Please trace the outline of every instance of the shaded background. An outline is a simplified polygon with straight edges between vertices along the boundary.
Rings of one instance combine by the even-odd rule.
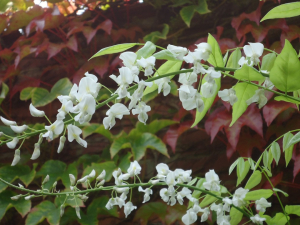
[[[261,42],[268,48],[280,52],[287,38],[299,52],[299,17],[287,19],[259,21],[269,10],[278,5],[279,1],[223,0],[185,0],[113,1],[77,0],[73,2],[65,0],[49,0],[46,8],[40,7],[30,0],[15,0],[11,2],[5,0],[0,2],[0,80],[2,87],[1,100],[1,116],[27,124],[42,123],[35,128],[44,126],[45,120],[30,117],[28,108],[31,101],[45,111],[50,119],[54,122],[57,110],[60,106],[59,101],[55,99],[57,95],[67,93],[71,85],[70,81],[77,83],[87,71],[97,75],[101,83],[110,88],[115,89],[117,84],[107,76],[118,73],[118,69],[121,64],[117,54],[95,58],[89,61],[90,57],[102,48],[120,43],[152,41],[158,45],[165,47],[169,44],[187,47],[191,50],[195,48],[194,44],[206,41],[208,33],[212,34],[219,43],[223,54],[229,49],[252,42]],[[193,169],[193,176],[203,177],[209,169],[215,169],[223,183],[231,191],[235,189],[236,174],[228,175],[228,167],[239,156],[258,158],[264,148],[277,137],[290,130],[300,128],[300,117],[296,106],[289,103],[273,101],[272,93],[268,95],[269,103],[261,110],[253,103],[233,127],[229,127],[231,120],[231,106],[217,99],[204,119],[195,128],[190,128],[196,112],[183,110],[176,93],[177,77],[172,84],[172,94],[167,97],[155,94],[147,96],[148,103],[152,109],[149,114],[148,127],[137,123],[137,116],[127,116],[116,124],[111,131],[104,131],[101,123],[108,108],[103,107],[96,112],[90,124],[83,127],[83,135],[88,143],[88,148],[84,149],[76,143],[67,143],[60,154],[56,154],[58,143],[57,139],[49,143],[44,142],[41,147],[41,157],[34,161],[29,160],[37,137],[26,140],[21,150],[21,160],[17,167],[10,167],[14,151],[1,145],[1,160],[0,177],[16,184],[22,182],[31,189],[38,189],[42,179],[49,173],[52,180],[48,183],[50,187],[56,178],[58,181],[57,189],[69,188],[68,174],[72,173],[80,177],[95,168],[98,174],[104,168],[111,172],[117,165],[125,170],[137,152],[143,156],[139,162],[143,166],[142,178],[146,180],[155,175],[155,165],[160,162],[166,162],[171,168]],[[61,224],[181,224],[181,218],[186,210],[186,206],[169,207],[161,201],[157,190],[148,204],[141,204],[143,196],[134,191],[133,203],[139,207],[126,219],[122,210],[107,211],[104,207],[109,197],[109,193],[92,193],[86,203],[80,202],[82,219],[78,220],[73,207],[66,207],[65,214],[60,220]],[[0,183],[0,224],[59,224],[59,207],[62,200],[58,198],[36,198],[29,201],[13,202],[8,198],[16,193]],[[286,169],[284,159],[280,160],[279,167],[274,164],[272,182],[279,188],[289,193],[290,197],[281,199],[284,204],[299,204],[299,179],[300,161],[298,146],[295,146],[291,162]],[[110,153],[115,145],[125,140],[135,143],[136,149],[127,145],[112,158]],[[151,138],[150,144],[160,138],[159,145],[151,148],[140,141],[145,133]],[[274,196],[270,198],[273,208],[265,212],[272,216],[281,209]],[[224,77],[221,89],[230,87],[236,82]],[[107,99],[110,94],[103,88],[98,96],[99,100]],[[133,137],[127,134],[136,127],[140,135]],[[264,179],[258,187],[271,188]],[[170,158],[158,153],[167,148]],[[0,126],[4,132],[11,133],[6,127]],[[60,82],[57,89],[52,88],[56,82]],[[299,220],[295,219],[292,224],[299,224]],[[210,218],[209,224],[213,224],[214,218]],[[69,205],[74,206],[74,202],[70,201]],[[284,3],[293,1],[280,1]]]

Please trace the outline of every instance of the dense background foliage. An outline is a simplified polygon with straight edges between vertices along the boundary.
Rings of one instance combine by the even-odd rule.
[[[99,57],[87,60],[100,49],[118,43],[151,41],[165,47],[170,44],[194,48],[194,44],[206,41],[207,34],[211,33],[219,43],[223,54],[228,49],[243,45],[249,42],[261,42],[267,47],[280,53],[286,38],[299,50],[299,17],[259,22],[263,15],[280,2],[275,1],[197,0],[149,0],[142,3],[135,0],[98,1],[94,0],[48,0],[48,8],[43,8],[27,0],[4,1],[0,2],[0,77],[2,89],[0,96],[1,116],[28,124],[41,123],[35,126],[43,126],[44,120],[31,119],[28,109],[30,102],[46,111],[50,119],[54,119],[59,105],[56,96],[68,93],[72,82],[77,83],[87,70],[100,77],[100,82],[110,88],[115,89],[116,85],[108,76],[116,72],[121,63],[117,55]],[[49,173],[51,179],[48,185],[52,185],[55,180],[59,180],[57,188],[62,190],[69,185],[68,173],[80,176],[94,169],[100,173],[104,168],[111,173],[117,166],[127,170],[130,160],[137,159],[144,168],[142,176],[145,180],[154,175],[155,165],[160,162],[165,162],[172,168],[193,169],[193,175],[201,177],[210,169],[214,168],[220,176],[223,184],[234,189],[236,178],[234,174],[228,176],[228,166],[239,156],[252,157],[256,160],[265,146],[280,135],[300,126],[300,118],[296,104],[275,101],[270,93],[268,104],[261,110],[253,103],[231,128],[231,106],[217,100],[205,118],[197,126],[190,128],[194,121],[195,111],[188,112],[183,110],[176,93],[177,83],[173,82],[172,95],[164,99],[161,95],[153,94],[146,96],[152,109],[147,126],[138,122],[135,116],[127,116],[110,131],[104,129],[102,122],[107,108],[100,109],[94,116],[91,124],[84,125],[84,136],[89,144],[87,150],[74,143],[68,143],[61,154],[56,153],[58,142],[44,143],[41,147],[42,152],[40,158],[34,161],[30,160],[36,138],[26,141],[22,148],[22,161],[15,167],[10,166],[13,156],[13,151],[1,146],[0,178],[16,183],[21,182],[32,189],[36,189],[43,178]],[[153,224],[159,221],[166,224],[173,224],[185,214],[186,207],[178,205],[171,208],[160,201],[156,193],[148,204],[139,205],[143,196],[137,193],[134,200],[139,209],[125,219],[123,212],[117,210],[107,211],[104,207],[108,198],[104,193],[93,193],[85,203],[81,202],[83,214],[81,220],[77,219],[74,208],[68,207],[64,216],[60,219],[57,207],[62,200],[58,198],[45,200],[38,198],[28,201],[12,202],[9,197],[16,194],[0,182],[0,224],[36,224],[41,221],[45,224],[100,224]],[[272,182],[285,191],[290,193],[290,197],[282,199],[284,203],[299,204],[300,199],[297,195],[299,188],[300,157],[297,144],[291,156],[293,162],[286,169],[284,160],[280,161],[280,165],[274,168]],[[98,97],[100,101],[108,97],[110,93],[103,88]],[[233,81],[225,77],[222,88],[228,88]],[[269,187],[264,179],[258,187]],[[1,131],[11,133],[7,128],[0,126]],[[274,201],[272,209],[276,209],[278,203]],[[74,206],[74,202],[70,201],[69,205]]]

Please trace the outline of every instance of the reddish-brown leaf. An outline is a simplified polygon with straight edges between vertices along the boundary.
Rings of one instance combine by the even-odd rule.
[[[82,31],[84,35],[87,40],[87,44],[89,44],[91,40],[92,40],[95,35],[97,31],[97,30],[92,28],[88,26],[85,26]]]
[[[1,16],[0,14],[0,33],[2,33],[6,27],[7,25],[7,17],[8,19],[7,15],[2,14]]]
[[[9,49],[6,48],[0,51],[0,58],[4,59],[8,61],[10,61],[14,58],[14,54],[16,54]]]
[[[112,28],[113,24],[111,20],[108,19],[106,20],[97,26],[96,30],[101,29],[103,30],[110,35],[111,33]]]
[[[110,62],[106,59],[102,57],[103,58],[97,57],[99,58],[94,58],[91,60],[95,59],[99,59],[100,60],[94,61],[98,63],[93,63],[94,65],[93,69],[94,69],[96,73],[100,75],[101,78],[103,78],[105,73],[108,71],[109,63]]]
[[[66,46],[67,47],[71,49],[76,52],[78,51],[78,44],[75,36],[73,35],[71,38],[70,37],[67,43]]]
[[[54,56],[61,51],[61,49],[65,47],[65,45],[63,44],[57,44],[49,42],[48,45],[47,49],[48,55],[48,60]]]
[[[14,85],[10,93],[10,98],[11,98],[17,93],[27,87],[39,87],[40,83],[40,80],[39,79],[35,79],[31,78],[32,79],[25,78],[27,79],[21,82],[16,85]]]
[[[294,104],[281,101],[277,101],[273,100],[263,107],[263,116],[267,124],[268,127],[277,116],[279,114],[289,108],[292,108],[297,109],[297,108]]]
[[[300,171],[300,155],[297,155],[294,160],[294,164],[293,175],[293,181],[294,181],[297,175]]]
[[[15,67],[17,67],[20,61],[25,57],[31,53],[32,53],[32,50],[30,49],[30,45],[23,45],[25,46],[17,47],[14,52],[18,54],[16,58],[15,59]]]
[[[271,178],[270,179],[270,180],[275,188],[282,180],[283,174],[283,172],[281,172],[275,176]],[[262,188],[265,189],[272,189],[272,187],[268,181],[267,181],[263,184]]]

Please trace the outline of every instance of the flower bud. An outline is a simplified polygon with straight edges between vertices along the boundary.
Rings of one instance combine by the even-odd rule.
[[[86,182],[86,181],[88,177],[89,176],[85,176],[77,181],[79,182],[77,183],[82,183]]]
[[[4,118],[5,117],[0,116],[1,121],[7,126],[14,125],[16,125],[16,122],[15,121],[11,121]]]
[[[61,204],[60,211],[60,217],[62,217],[63,216],[65,207],[62,205]]]
[[[105,181],[106,180],[103,180],[97,184],[97,186],[98,188],[104,185]]]
[[[42,143],[43,139],[43,135],[44,134],[40,133],[38,142],[36,142],[40,145]]]
[[[30,113],[33,117],[43,117],[45,116],[45,112],[37,109],[32,105],[32,102],[29,107]]]
[[[18,184],[20,188],[24,188],[24,186],[22,184],[18,183]]]
[[[76,206],[75,208],[76,214],[79,219],[81,219],[80,213],[80,209],[79,206]]]
[[[154,185],[158,183],[159,183],[160,180],[151,180],[150,183]]]
[[[15,151],[15,152],[12,164],[11,165],[11,166],[15,166],[20,160],[20,150],[18,149],[16,150]]]
[[[74,186],[76,179],[74,175],[73,174],[69,174],[69,177],[71,186]]]
[[[0,137],[5,133],[1,132],[0,132]]]
[[[63,149],[65,141],[66,141],[66,137],[65,136],[61,136],[60,139],[59,146],[57,152],[58,153],[60,153]]]
[[[99,181],[105,178],[106,174],[106,172],[107,171],[103,170],[100,175],[95,179],[98,181]]]
[[[129,190],[129,188],[128,187],[120,188],[114,187],[114,190],[116,190],[116,192],[121,193],[123,193]]]
[[[35,145],[34,151],[32,155],[31,160],[33,160],[37,159],[40,155],[40,146],[37,142]]]
[[[27,125],[18,126],[10,125],[10,128],[16,133],[21,133],[25,131],[28,127]]]
[[[58,181],[55,181],[52,186],[54,188],[56,188],[57,182]]]
[[[94,178],[96,174],[94,168],[88,176],[88,178]]]
[[[6,144],[8,148],[13,149],[15,148],[19,141],[20,140],[16,137],[14,137],[13,140],[7,143]]]
[[[31,200],[29,199],[36,197],[33,195],[28,195],[30,196],[26,196],[25,199],[26,200]]]
[[[50,177],[49,176],[48,174],[43,181],[42,184],[42,185],[48,182]]]
[[[11,197],[11,200],[17,200],[23,195],[21,194]]]
[[[70,186],[70,190],[73,191],[74,190],[74,186]]]
[[[78,198],[84,201],[86,201],[88,198],[88,196],[79,194],[78,195],[77,194]]]

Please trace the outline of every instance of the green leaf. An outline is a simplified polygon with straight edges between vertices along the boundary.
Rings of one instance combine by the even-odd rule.
[[[104,124],[92,123],[90,125],[86,126],[82,129],[83,133],[83,138],[85,138],[91,135],[96,133],[99,134],[103,135],[105,137],[110,141],[114,140],[113,139],[112,135],[109,130],[105,129],[106,128],[102,125]]]
[[[153,55],[156,59],[167,60],[173,61],[177,61],[179,60],[175,57],[174,56],[170,51],[166,49],[167,50],[162,50],[158,52]]]
[[[231,207],[230,214],[230,224],[233,225],[238,225],[242,219],[243,217],[243,213],[236,209],[237,208]]]
[[[261,215],[261,217],[266,218],[266,223],[269,225],[285,225],[287,222],[286,216],[282,213],[276,213],[275,217],[271,218],[269,216],[265,215]],[[289,221],[289,216],[288,219]]]
[[[243,158],[241,156],[238,160],[237,169],[237,176],[239,177],[243,174],[245,167],[245,162]]]
[[[276,164],[277,166],[280,158],[281,152],[279,144],[277,142],[273,142],[271,145],[270,149],[273,156],[276,162]]]
[[[240,67],[240,65],[238,63],[241,57],[241,50],[239,49],[235,49],[231,54],[228,60],[226,67],[229,68],[239,69]]]
[[[292,103],[297,104],[299,104],[300,102],[300,98],[299,101],[294,100],[286,97],[284,96],[277,96],[273,99],[277,101],[283,101]]]
[[[233,162],[229,169],[229,176],[231,174],[234,169],[237,165],[239,161],[239,157],[234,163]]]
[[[191,6],[186,6],[181,9],[180,11],[180,15],[181,17],[188,27],[190,27],[190,23],[194,15],[195,9],[195,5],[189,5]]]
[[[271,171],[268,169],[269,168],[264,166],[262,167],[269,177],[272,177],[272,175]]]
[[[105,180],[108,181],[112,178],[112,174],[115,169],[117,169],[117,168],[116,164],[112,161],[106,161],[108,162],[98,163],[92,163],[92,165],[85,168],[83,173],[82,177],[89,174],[93,169],[95,170],[97,175],[99,175],[104,169],[106,172]],[[92,180],[94,179],[89,179]]]
[[[268,167],[269,165],[269,152],[268,151],[264,151],[263,156],[263,163],[265,167]]]
[[[139,121],[136,125],[136,129],[137,129],[141,132],[146,132],[154,134],[161,130],[162,129],[168,126],[178,123],[179,122],[175,121],[166,119],[156,120],[158,119],[154,120],[149,124],[146,124],[146,125],[140,122]]]
[[[177,71],[179,71],[182,64],[182,61],[168,61],[163,64],[162,64],[154,75],[154,76],[158,76],[159,73],[161,75]],[[144,96],[158,89],[158,87],[153,81],[153,83],[152,87],[147,87],[144,92],[143,94]],[[169,77],[172,79],[174,76],[174,75]]]
[[[205,181],[205,180],[204,178],[200,178],[197,183],[195,187],[199,188],[200,189],[204,189],[203,186],[202,186]],[[193,197],[197,199],[198,199],[202,193],[201,191],[195,190],[194,190],[192,194],[192,198]],[[188,209],[189,208],[193,205],[193,202],[189,201]]]
[[[249,190],[253,188],[259,184],[261,182],[262,176],[260,171],[254,171],[250,177],[248,181],[245,186],[245,189],[249,189]]]
[[[276,58],[276,54],[274,53],[268,53],[270,54],[266,54],[263,58],[262,61],[261,70],[271,71],[272,68],[274,64]]]
[[[92,56],[89,60],[95,57],[101,56],[109,54],[117,53],[125,51],[128,49],[129,49],[139,44],[137,43],[126,43],[122,44],[119,44],[107,47],[102,49]]]
[[[287,196],[288,198],[289,194],[279,189],[275,188],[273,188],[273,191],[282,193],[286,198]]]
[[[124,173],[126,173],[128,168],[129,168],[131,162],[130,158],[131,159],[133,155],[131,154],[133,153],[128,152],[127,154],[121,157],[120,162],[118,166]]]
[[[256,90],[258,89],[257,87],[247,83],[239,83],[235,85],[234,90],[236,91],[236,95],[238,99],[238,101],[233,105],[232,120],[232,121],[230,125],[231,127],[246,110],[248,106],[246,102],[249,99],[254,95]]]
[[[288,40],[285,40],[285,44],[284,47],[282,51],[277,57],[274,63],[274,65],[270,72],[270,78],[271,82],[275,85],[275,87],[284,92],[291,92],[300,89],[300,83],[298,82],[294,82],[299,79],[300,63],[297,54],[295,50],[292,46]]]
[[[250,165],[251,170],[255,170],[255,164],[253,160],[251,159],[253,158],[248,158],[248,161]]]
[[[247,193],[245,199],[243,199],[247,201],[250,200],[259,200],[260,198],[264,198],[266,199],[272,196],[273,192],[272,190],[268,189],[260,189],[262,190],[257,190],[251,191]]]
[[[144,223],[142,224],[147,224],[148,221],[151,217],[156,216],[157,216],[163,220],[165,217],[167,213],[167,206],[165,203],[157,202],[149,202],[151,203],[147,203],[143,204],[140,208],[138,208],[135,214],[134,220],[135,222],[138,221]]]
[[[209,34],[207,42],[212,48],[212,52],[209,57],[208,62],[214,66],[217,67],[224,67],[223,57],[218,43],[214,37],[210,34]]]
[[[5,214],[5,213],[9,208],[14,207],[23,218],[30,210],[31,208],[31,201],[23,199],[25,198],[23,197],[22,197],[17,200],[11,200],[11,197],[15,196],[18,194],[10,190],[6,190],[0,193],[0,220],[2,219]]]
[[[61,79],[55,83],[51,90],[51,94],[55,95],[56,97],[60,95],[69,95],[69,93],[73,85],[72,85],[71,81],[67,78],[63,78]]]
[[[300,2],[294,2],[292,3],[288,3],[280,5],[270,10],[261,20],[261,22],[268,19],[287,18],[294,17],[300,15]]]
[[[252,67],[248,66],[249,65],[244,64],[241,68],[236,70],[234,74],[234,75],[237,79],[241,79],[251,81],[263,81],[265,79],[257,70]]]
[[[240,177],[239,175],[236,186],[238,186],[244,179],[247,175],[249,171],[250,167],[249,161],[245,161],[247,162],[244,162],[244,169],[242,173],[240,173]],[[238,174],[239,172],[239,165],[237,168]]]
[[[300,132],[299,132],[295,134],[290,140],[287,145],[287,148],[291,146],[292,145],[296,144],[296,143],[300,142]]]
[[[226,53],[223,58],[223,62],[225,66],[226,65],[229,53],[229,51],[226,51]]]
[[[300,216],[300,205],[286,205],[285,208],[286,213],[289,214],[294,214],[298,216]]]
[[[188,183],[187,185],[192,186],[197,182],[197,178],[195,178],[189,182]]]
[[[37,173],[37,176],[42,176],[42,181],[48,174],[49,176],[49,180],[45,185],[44,183],[44,188],[49,189],[51,188],[54,182],[60,179],[65,171],[67,166],[66,165],[64,162],[57,160],[50,160],[46,161],[41,168]]]
[[[196,7],[195,6],[195,11],[201,15],[201,14],[205,14],[211,12],[208,8],[207,1],[205,0],[198,0],[198,3]]]
[[[169,25],[167,24],[163,24],[163,28],[162,32],[156,31],[152,32],[144,37],[144,41],[150,41],[154,43],[155,43],[160,39],[164,39],[164,41],[167,37],[168,32],[169,34]]]
[[[32,104],[36,107],[44,106],[53,101],[56,97],[56,95],[48,92],[49,91],[43,88],[36,88],[32,91],[31,96],[32,100]]]
[[[69,163],[68,167],[64,173],[62,173],[61,179],[63,183],[63,185],[67,188],[69,188],[71,185],[70,181],[69,174],[73,174],[75,177],[76,179],[77,177],[77,162],[74,162],[70,164]]]
[[[6,181],[10,183],[11,183],[18,178],[27,186],[32,182],[34,178],[36,173],[35,168],[37,165],[38,164],[34,164],[34,166],[32,170],[31,170],[29,166],[25,165],[8,166],[2,166],[0,169],[0,177]],[[1,182],[0,183],[0,192],[6,189],[7,185]]]
[[[286,164],[287,167],[289,163],[292,157],[292,156],[294,145],[290,145],[289,147],[289,143],[293,137],[293,134],[289,132],[285,134],[283,138],[283,150],[285,154],[285,158]]]
[[[33,208],[31,212],[27,216],[25,224],[28,225],[34,225],[38,224],[44,220],[46,218],[50,225],[58,225],[60,220],[60,208],[56,208],[54,204],[52,202],[48,201],[43,201],[38,205]]]
[[[37,88],[35,87],[26,87],[28,88],[24,88],[21,92],[20,95],[20,99],[23,100],[27,100],[31,98],[32,96],[33,91]]]
[[[2,102],[6,97],[9,91],[9,87],[3,82],[2,83],[2,89],[0,95],[0,105]]]
[[[143,47],[139,49],[136,53],[137,55],[137,59],[138,59],[142,58],[140,57],[147,58],[153,55],[153,54],[156,50],[156,45],[154,45],[151,41],[147,41]]]
[[[210,195],[206,195],[206,197],[200,202],[199,206],[202,208],[218,200],[219,200],[219,199],[215,197]],[[219,195],[219,193],[214,191],[209,191],[214,194]]]

